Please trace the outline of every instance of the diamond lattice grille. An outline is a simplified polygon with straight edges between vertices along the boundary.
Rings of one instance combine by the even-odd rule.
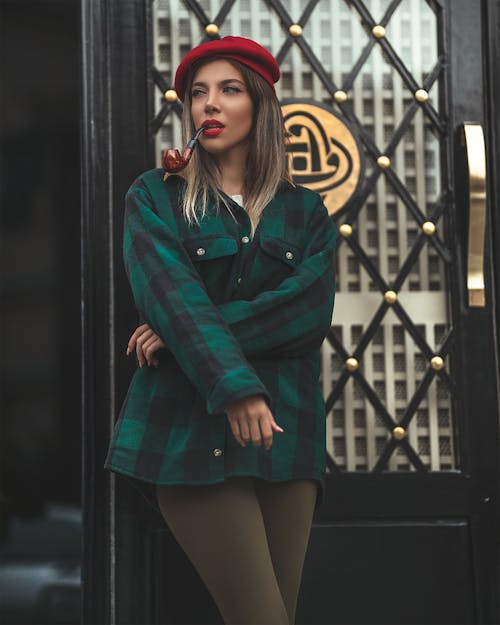
[[[360,194],[334,216],[342,233],[337,256],[338,283],[333,327],[322,348],[322,381],[328,414],[328,471],[449,470],[456,467],[449,358],[452,330],[449,321],[447,275],[452,258],[445,241],[443,222],[450,204],[445,137],[448,125],[439,107],[445,99],[445,55],[439,3],[428,0],[265,0],[203,0],[155,0],[153,16],[155,115],[151,127],[156,139],[158,165],[164,148],[181,145],[180,102],[168,102],[164,94],[172,88],[174,68],[191,48],[209,38],[204,27],[216,23],[220,36],[231,34],[254,38],[276,55],[283,74],[276,91],[279,98],[310,98],[333,107],[347,118],[361,138],[367,170]],[[291,24],[301,24],[303,33],[296,38],[288,31]],[[347,94],[347,102],[337,102],[334,94],[340,90]],[[381,168],[379,156],[389,157],[389,167]],[[398,295],[394,302],[386,292],[393,291]]]

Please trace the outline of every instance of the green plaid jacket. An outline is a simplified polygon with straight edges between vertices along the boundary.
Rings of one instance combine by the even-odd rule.
[[[129,477],[155,508],[154,484],[212,484],[234,475],[249,475],[272,481],[306,478],[318,481],[317,507],[323,502],[326,450],[324,401],[320,384],[320,347],[331,326],[335,287],[333,270],[336,230],[318,194],[299,186],[283,183],[275,198],[266,206],[252,240],[251,225],[246,211],[228,197],[231,211],[212,200],[200,224],[188,225],[182,214],[180,198],[184,182],[178,175],[163,180],[163,169],[153,169],[136,178],[126,196],[123,245],[124,261],[139,316],[161,337],[167,347],[158,352],[160,367],[137,367],[115,425],[104,467]],[[234,439],[224,408],[234,400],[253,395],[263,395],[284,433],[274,432],[271,450],[248,443],[243,449]]]

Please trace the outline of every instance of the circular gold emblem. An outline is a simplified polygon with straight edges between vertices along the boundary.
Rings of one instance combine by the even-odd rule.
[[[331,215],[343,208],[356,192],[362,180],[363,166],[363,156],[358,140],[348,126],[347,121],[325,105],[310,100],[294,99],[283,101],[281,106],[289,139],[287,149],[290,171],[295,183],[305,186],[319,193]]]

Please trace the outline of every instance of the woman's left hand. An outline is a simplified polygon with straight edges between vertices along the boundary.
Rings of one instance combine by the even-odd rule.
[[[159,360],[154,356],[155,352],[162,348],[167,348],[162,340],[150,327],[146,322],[138,327],[131,336],[128,343],[126,354],[128,355],[135,349],[140,368],[147,362],[148,366],[159,367]]]

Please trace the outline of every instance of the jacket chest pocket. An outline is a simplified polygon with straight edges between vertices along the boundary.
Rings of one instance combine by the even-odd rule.
[[[293,273],[302,260],[303,255],[301,247],[295,242],[267,235],[261,235],[259,238],[259,258],[254,267],[256,271],[254,275],[260,275],[260,279],[259,290],[270,290],[275,288],[286,278]]]
[[[193,264],[206,286],[208,293],[216,304],[226,301],[226,291],[228,287],[228,277],[232,269],[238,250],[238,243],[235,238],[229,235],[203,235],[184,240],[183,244],[187,251]]]

